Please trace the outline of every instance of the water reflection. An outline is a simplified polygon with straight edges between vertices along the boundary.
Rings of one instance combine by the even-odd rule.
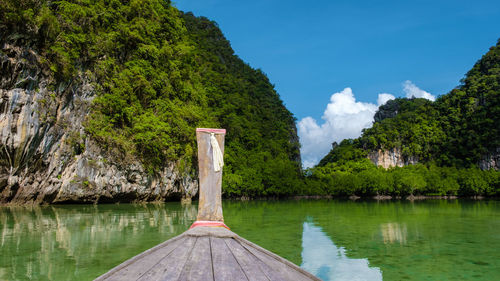
[[[357,259],[346,257],[346,250],[342,247],[337,247],[327,235],[323,231],[321,227],[315,225],[311,222],[303,222],[302,249],[302,263],[301,267],[323,280],[382,280],[382,274],[379,268],[369,266],[368,259]]]
[[[90,280],[130,257],[143,251],[186,230],[196,217],[197,207],[193,205],[154,205],[100,206],[59,206],[26,208],[22,207],[0,207],[0,280]]]
[[[404,244],[406,244],[407,234],[407,229],[406,224],[392,223],[385,223],[380,225],[380,230],[383,238],[384,244],[398,242],[403,245]]]
[[[500,201],[425,201],[412,203],[404,201],[388,202],[359,202],[330,200],[294,201],[224,201],[224,215],[228,226],[239,235],[311,271],[324,279],[367,280],[387,280],[500,280],[499,270],[500,266]],[[0,207],[0,280],[91,280],[123,261],[186,230],[196,217],[197,205],[186,206],[173,202],[165,204],[136,205],[132,204],[88,206],[52,206],[28,208]]]

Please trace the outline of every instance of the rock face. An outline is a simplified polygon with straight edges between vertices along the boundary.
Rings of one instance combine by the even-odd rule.
[[[389,150],[382,150],[372,151],[368,153],[368,158],[376,165],[385,168],[396,167],[394,166],[402,167],[406,165],[418,163],[418,157],[403,157],[402,153],[400,148],[394,148]]]
[[[478,164],[479,168],[483,170],[487,170],[491,169],[500,170],[500,147],[498,147],[495,152],[489,153],[491,154],[484,155]]]
[[[400,104],[398,100],[389,100],[383,105],[381,105],[375,114],[374,117],[375,122],[380,122],[385,119],[389,118],[393,118],[397,115],[400,110]]]
[[[153,174],[147,172],[138,159],[119,159],[107,155],[98,143],[85,136],[84,125],[85,119],[89,112],[91,103],[95,93],[91,73],[81,71],[77,77],[68,83],[55,84],[42,63],[36,52],[28,48],[14,46],[6,43],[1,46],[0,63],[0,203],[93,203],[102,202],[161,201],[171,198],[191,198],[198,193],[198,182],[192,176],[192,171],[179,172],[177,163],[166,163],[162,170]]]

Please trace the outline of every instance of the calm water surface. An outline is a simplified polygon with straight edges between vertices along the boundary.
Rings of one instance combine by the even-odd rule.
[[[500,280],[500,201],[469,201],[377,202],[359,202],[328,200],[320,201],[279,201],[224,202],[224,214],[227,225],[239,235],[292,261],[324,280]],[[183,205],[176,203],[135,205],[126,204],[90,206],[0,207],[0,280],[91,280],[127,259],[186,230],[195,219],[197,212],[197,204]]]

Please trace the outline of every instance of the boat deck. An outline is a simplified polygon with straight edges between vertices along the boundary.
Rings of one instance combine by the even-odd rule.
[[[124,262],[95,280],[260,280],[319,280],[319,279],[292,263],[242,238],[228,229],[221,227],[215,227],[197,226],[180,235],[158,245]]]

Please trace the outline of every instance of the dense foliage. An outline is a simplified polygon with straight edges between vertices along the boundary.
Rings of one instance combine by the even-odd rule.
[[[406,195],[411,194],[490,195],[499,194],[499,172],[479,170],[476,165],[487,155],[498,153],[500,144],[500,41],[467,73],[460,86],[433,102],[419,98],[391,100],[378,109],[373,127],[365,130],[359,139],[341,141],[316,167],[306,172],[308,185],[306,190],[301,179],[299,145],[293,117],[284,105],[263,71],[253,69],[238,58],[216,24],[208,19],[179,11],[166,0],[82,0],[64,1],[30,0],[1,0],[0,5],[0,42],[29,47],[40,55],[42,64],[53,79],[53,88],[82,79],[92,79],[96,90],[93,109],[86,122],[86,133],[114,155],[121,159],[140,158],[152,174],[168,162],[177,162],[182,172],[195,173],[196,159],[195,127],[222,127],[227,129],[223,189],[226,196],[277,196],[305,193],[339,195]],[[366,159],[369,151],[399,148],[404,157],[416,157],[421,164],[386,170],[376,167]]]
[[[309,170],[308,185],[311,193],[338,196],[374,196],[378,195],[401,196],[417,195],[432,196],[500,196],[500,172],[493,170],[481,170],[475,167],[471,168],[441,167],[434,165],[417,164],[387,169],[375,166],[366,157],[355,161],[346,161],[342,163],[329,163],[324,166],[318,166]]]
[[[499,171],[481,171],[477,166],[489,155],[499,154],[500,148],[500,39],[474,66],[466,75],[459,87],[440,97],[434,102],[419,98],[400,98],[389,101],[378,110],[374,117],[375,121],[372,127],[364,130],[362,136],[353,140],[345,140],[331,150],[320,162],[317,167],[308,171],[310,187],[318,193],[340,195],[411,195],[499,195],[500,191]],[[396,149],[406,158],[412,157],[417,159],[421,164],[386,170],[375,166],[366,159],[369,151]]]
[[[253,69],[238,58],[215,23],[205,18],[182,13],[165,0],[84,0],[62,1],[24,0],[1,0],[0,5],[0,37],[2,41],[33,48],[44,58],[43,62],[54,78],[54,85],[75,80],[84,75],[94,81],[97,92],[92,111],[86,122],[86,133],[123,160],[131,157],[140,158],[152,174],[167,162],[178,162],[182,170],[194,173],[196,158],[195,127],[222,127],[227,129],[223,190],[227,196],[272,196],[296,193],[301,181],[299,146],[293,116],[284,106],[273,86],[262,71]]]
[[[375,119],[381,120],[374,123],[372,127],[365,130],[359,140],[360,147],[368,150],[400,148],[404,157],[415,156],[424,161],[432,160],[440,152],[440,148],[445,140],[446,136],[439,121],[439,113],[435,106],[431,101],[420,98],[409,99],[403,98],[388,101],[385,105],[381,106],[379,110],[375,115]],[[395,117],[390,117],[392,113]]]
[[[460,86],[449,93],[441,96],[434,102],[423,99],[397,99],[389,102],[381,107],[375,116],[375,122],[372,128],[366,129],[359,140],[362,148],[370,150],[400,148],[405,156],[416,156],[423,162],[435,162],[440,165],[463,167],[470,167],[478,164],[485,155],[496,152],[500,147],[500,39],[496,46],[492,47],[474,66],[466,75]]]
[[[448,94],[441,97],[436,101],[436,106],[441,113],[443,130],[447,132],[447,140],[442,146],[444,156],[440,159],[443,164],[467,165],[471,163],[477,163],[483,155],[500,151],[500,39],[496,46],[492,47],[470,70],[462,81],[462,85]]]

